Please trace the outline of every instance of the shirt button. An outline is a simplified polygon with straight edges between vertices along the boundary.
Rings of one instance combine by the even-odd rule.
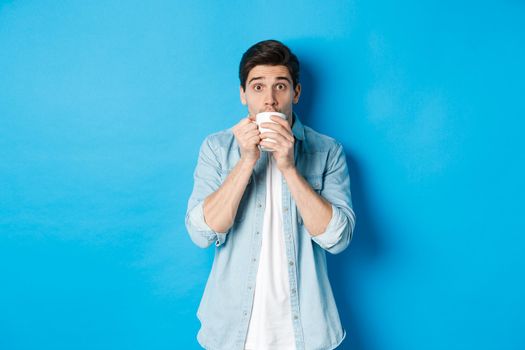
[[[283,210],[285,211],[283,212],[287,212],[288,210],[288,208],[286,206]]]
[[[298,316],[296,315],[294,315],[294,319],[297,320],[298,318]]]
[[[293,295],[294,293],[295,295],[296,290],[294,287],[291,291]]]
[[[258,231],[255,233],[258,235],[261,233]]]
[[[294,264],[293,260],[292,262],[291,260],[289,263],[290,266],[293,266]]]
[[[257,202],[257,207],[261,208],[259,207],[261,207],[261,203],[259,202]]]
[[[247,316],[247,312],[245,310],[244,312],[244,316]]]
[[[252,287],[250,286],[248,286],[248,288],[250,291]]]
[[[257,262],[255,261],[258,259],[254,258],[252,260],[253,262]]]

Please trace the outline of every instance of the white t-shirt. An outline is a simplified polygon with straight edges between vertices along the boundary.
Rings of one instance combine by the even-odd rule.
[[[262,243],[257,274],[253,307],[244,350],[295,350],[295,340],[292,321],[288,272],[283,229],[282,208],[282,174],[278,169],[272,155],[270,153],[266,176],[266,204],[263,221],[262,236]]]

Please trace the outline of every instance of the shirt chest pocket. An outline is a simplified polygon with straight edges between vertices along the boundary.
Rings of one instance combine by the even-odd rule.
[[[305,175],[303,176],[310,186],[317,194],[321,195],[321,192],[323,188],[323,175],[321,174],[313,174],[309,175]],[[299,225],[303,225],[303,220],[299,212],[299,210],[297,210],[297,220]]]
[[[250,196],[250,192],[253,190],[252,181],[252,175],[250,178],[244,193],[241,199],[234,221],[235,223],[239,223],[245,220],[249,200]],[[224,170],[221,174],[221,185],[229,175],[232,169]]]

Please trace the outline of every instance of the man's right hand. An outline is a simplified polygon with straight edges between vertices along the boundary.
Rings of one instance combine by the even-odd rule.
[[[217,190],[204,199],[203,208],[204,219],[210,228],[216,232],[227,232],[233,224],[240,202],[245,191],[254,167],[260,156],[258,145],[261,139],[259,131],[254,117],[248,116],[239,121],[232,129],[237,142],[239,144],[241,155],[241,160],[237,163]]]
[[[247,117],[240,120],[232,129],[237,142],[240,148],[241,158],[246,160],[255,162],[259,159],[260,155],[260,151],[258,147],[261,140],[260,136],[260,132],[256,123],[255,122],[255,116],[248,115]]]

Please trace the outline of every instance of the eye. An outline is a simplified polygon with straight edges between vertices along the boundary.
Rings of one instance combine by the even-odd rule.
[[[276,85],[277,90],[285,90],[287,88],[286,84],[280,83]]]
[[[262,86],[259,84],[255,84],[254,86],[253,84],[253,89],[256,91],[260,91],[262,90]]]

